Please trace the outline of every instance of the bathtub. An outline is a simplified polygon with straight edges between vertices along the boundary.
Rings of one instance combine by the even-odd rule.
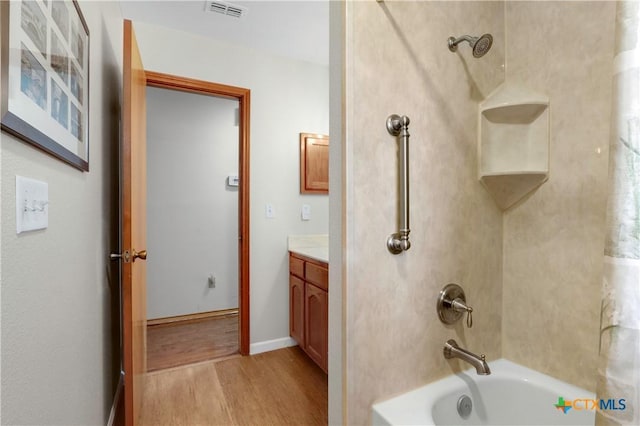
[[[560,396],[566,401],[583,400],[595,400],[594,394],[578,387],[571,385],[504,359],[488,362],[492,375],[480,376],[472,369],[452,375],[389,400],[373,405],[372,421],[373,425],[594,425],[595,413],[589,401],[575,402],[575,407],[564,412],[556,407]],[[458,402],[464,395],[469,396],[461,401],[461,411],[464,417],[458,412]]]

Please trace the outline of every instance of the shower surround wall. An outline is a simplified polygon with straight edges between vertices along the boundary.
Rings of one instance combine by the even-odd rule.
[[[347,5],[346,34],[346,113],[347,131],[345,152],[347,175],[346,236],[347,422],[354,425],[368,422],[371,403],[448,375],[452,368],[442,355],[442,343],[452,337],[474,352],[484,352],[490,360],[501,356],[593,391],[596,383],[605,214],[615,7],[615,2],[355,2]],[[551,103],[550,178],[540,188],[503,214],[477,180],[476,133],[478,104],[505,79],[548,95]],[[383,241],[397,227],[397,175],[396,144],[384,128],[384,121],[391,112],[410,116],[411,232],[412,249],[398,257],[388,253]],[[461,283],[474,310],[474,327],[447,329],[436,319],[435,298],[442,286],[449,282]],[[446,37],[492,32],[495,44],[485,58],[473,59],[469,47],[463,44],[456,55],[447,51]],[[558,43],[569,34],[589,34],[589,42]]]
[[[534,90],[547,94],[551,101],[550,178],[532,195],[504,215],[503,325],[503,356],[513,361],[595,392],[599,338],[599,321],[604,242],[609,133],[611,106],[615,11],[616,2],[518,2],[506,3],[507,42],[506,47],[507,81],[521,83]],[[567,36],[588,35],[588,40],[565,42]]]
[[[443,359],[442,348],[447,339],[454,338],[465,348],[486,354],[489,360],[501,357],[502,291],[502,213],[477,179],[476,123],[478,103],[504,81],[504,4],[500,2],[367,2],[348,2],[346,16],[346,163],[346,360],[347,424],[364,424],[369,422],[370,405],[374,402],[448,375],[454,369],[465,369],[469,366]],[[385,119],[392,113],[410,116],[411,249],[400,255],[390,255],[385,244],[388,235],[397,229],[397,142],[385,130]],[[464,328],[461,321],[455,328],[448,328],[439,321],[435,308],[437,294],[449,282],[461,284],[474,311],[473,329]],[[474,59],[467,44],[461,45],[457,53],[449,52],[446,41],[449,36],[468,33],[477,35],[492,32],[497,42],[483,59]]]

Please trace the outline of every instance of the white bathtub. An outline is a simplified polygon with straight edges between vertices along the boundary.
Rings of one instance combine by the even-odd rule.
[[[487,376],[476,375],[475,368],[458,373],[386,401],[373,405],[372,421],[373,425],[594,425],[595,412],[587,401],[574,404],[575,408],[570,409],[565,413],[554,406],[562,396],[566,402],[583,399],[592,400],[596,397],[593,393],[553,378],[504,359],[488,362],[492,374]],[[463,418],[458,412],[457,406],[458,400],[464,395],[471,397],[472,409],[467,418]]]

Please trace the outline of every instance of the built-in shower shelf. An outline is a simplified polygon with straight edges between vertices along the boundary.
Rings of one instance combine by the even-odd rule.
[[[482,175],[480,179],[483,184],[491,194],[498,205],[502,210],[507,209],[513,205],[527,194],[535,189],[548,179],[548,172],[544,171],[529,171],[525,172],[516,172]]]
[[[479,179],[502,209],[507,209],[538,187],[548,179],[549,165],[549,102],[548,97],[520,86],[505,83],[479,105]]]
[[[538,103],[530,102],[532,103],[507,105],[499,106],[484,110],[483,114],[490,122],[508,124],[530,124],[548,107],[548,103]]]

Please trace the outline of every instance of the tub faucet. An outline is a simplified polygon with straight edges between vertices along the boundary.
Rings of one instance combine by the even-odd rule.
[[[491,372],[489,367],[485,360],[485,355],[477,355],[460,347],[455,340],[451,339],[445,343],[443,352],[445,359],[458,358],[469,363],[475,367],[478,375],[489,375]]]

